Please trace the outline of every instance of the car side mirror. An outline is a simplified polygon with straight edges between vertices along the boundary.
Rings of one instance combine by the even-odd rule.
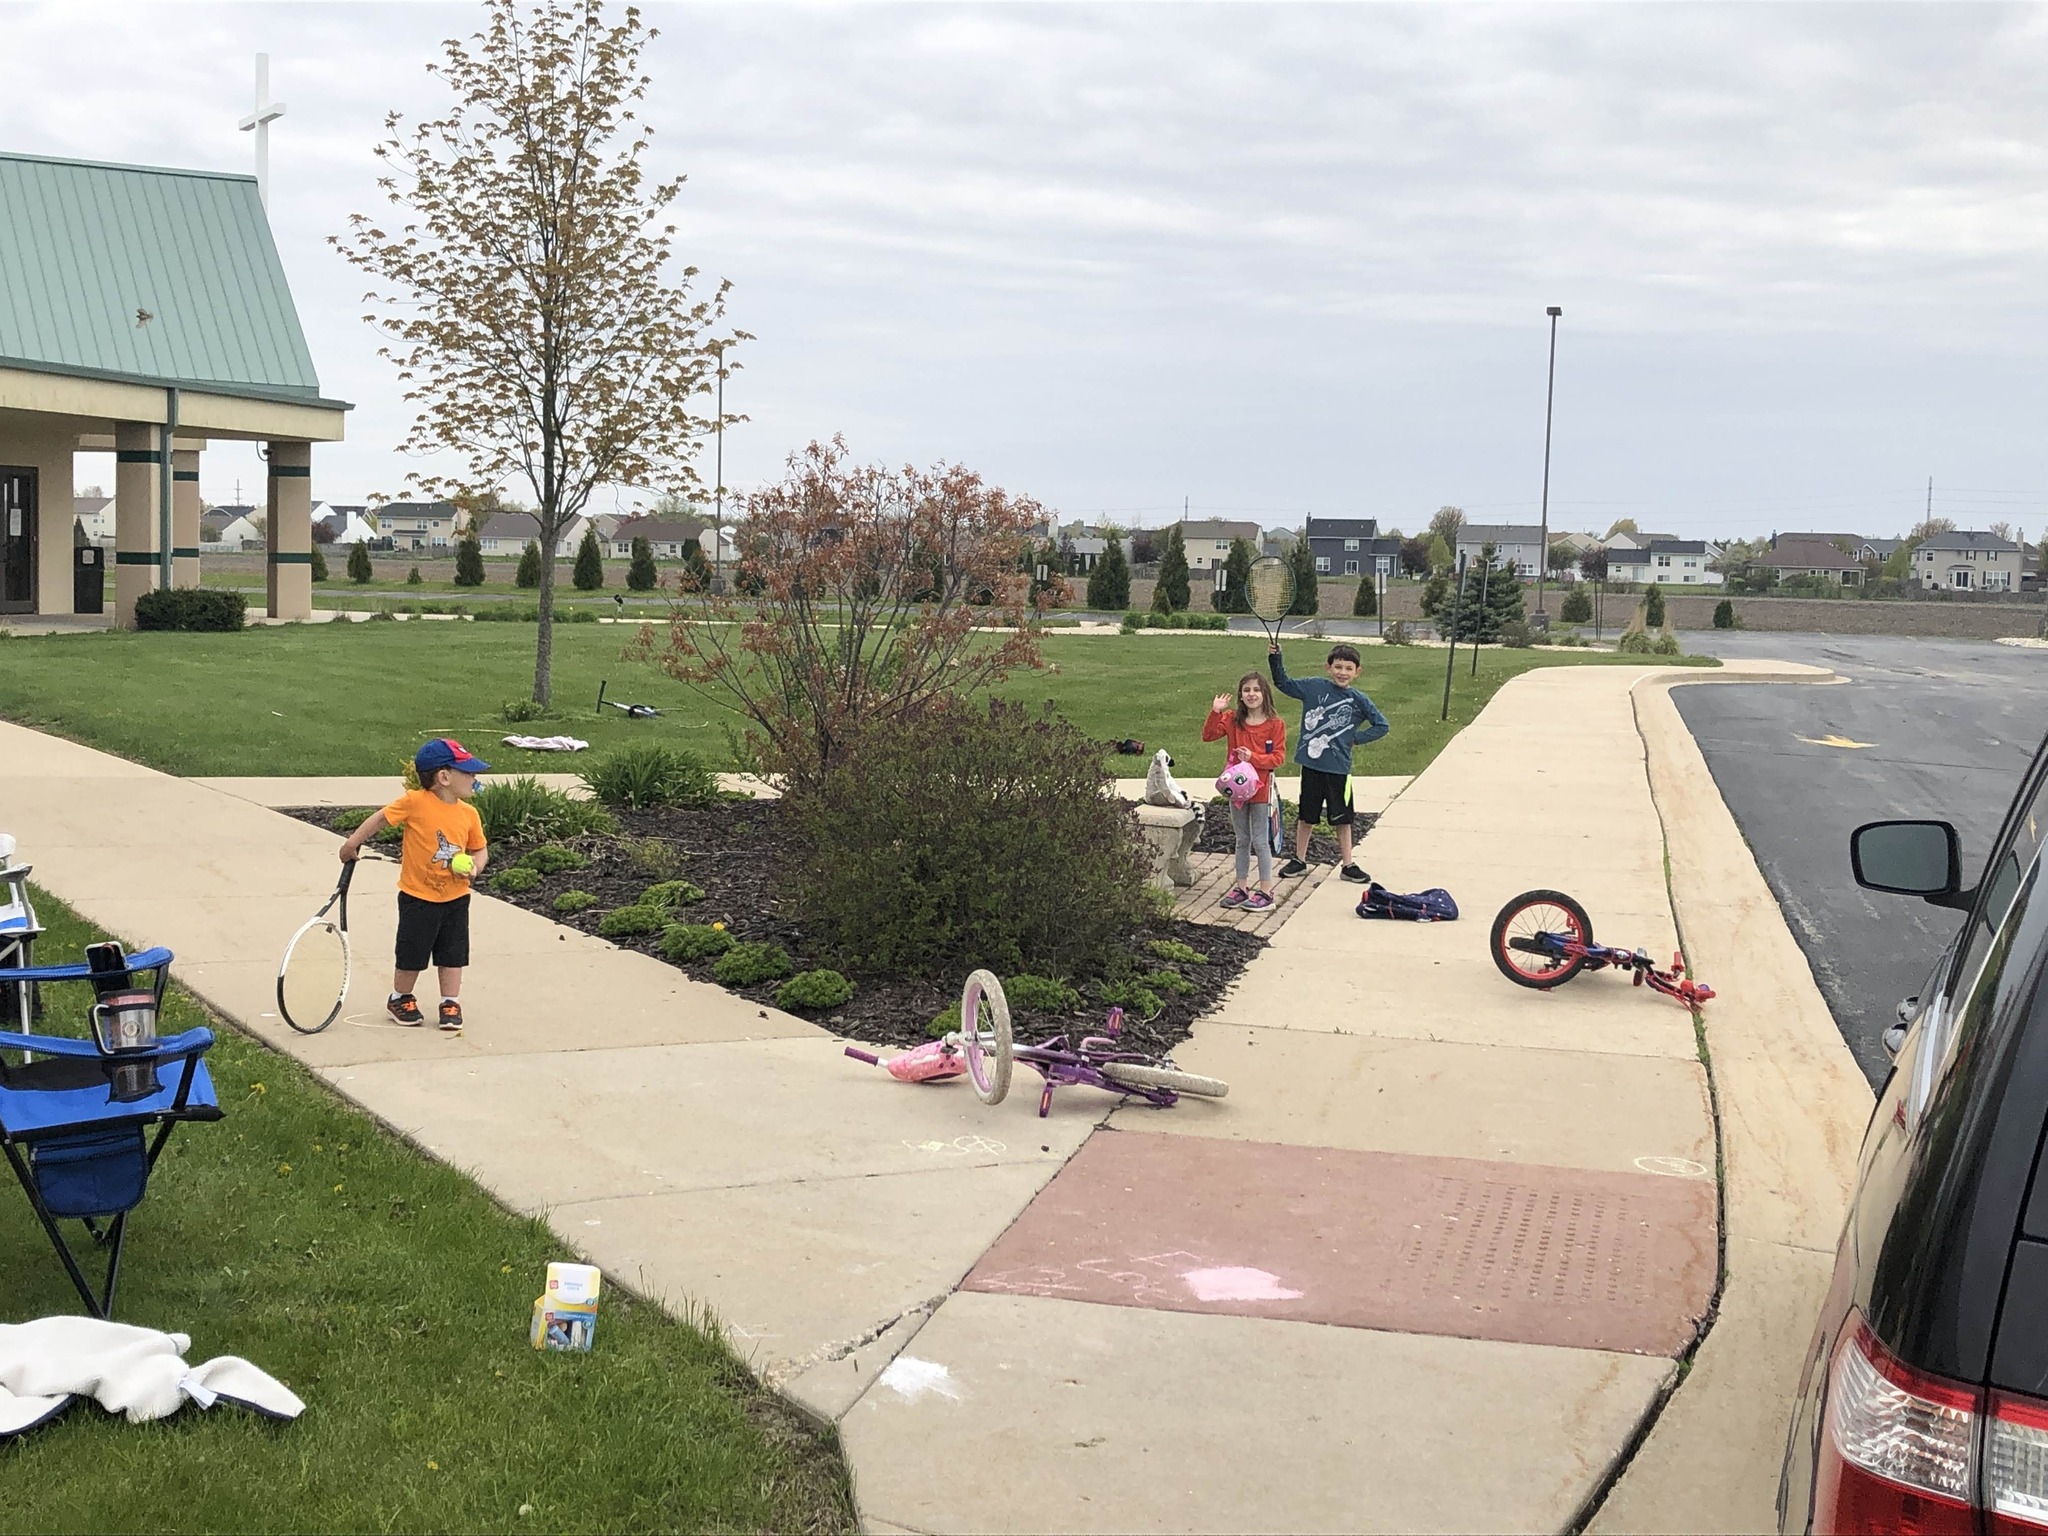
[[[1936,906],[1967,907],[1974,894],[1961,891],[1960,847],[1955,828],[1947,822],[1898,820],[1870,823],[1856,829],[1850,840],[1852,871],[1859,886],[1883,892],[1919,896]]]

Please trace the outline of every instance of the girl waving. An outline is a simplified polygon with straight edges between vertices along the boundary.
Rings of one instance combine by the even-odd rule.
[[[1221,899],[1220,905],[1262,912],[1273,907],[1272,772],[1286,761],[1286,725],[1272,710],[1269,685],[1260,673],[1245,673],[1237,686],[1234,705],[1230,695],[1217,694],[1202,733],[1203,741],[1227,741],[1226,765],[1243,761],[1258,771],[1257,794],[1245,803],[1232,803],[1231,814],[1235,837],[1236,883]],[[1258,864],[1258,883],[1248,891],[1247,882],[1254,853]]]

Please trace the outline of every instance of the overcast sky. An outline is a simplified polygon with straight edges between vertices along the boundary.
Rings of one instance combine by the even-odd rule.
[[[1481,521],[1535,520],[1541,481],[1548,304],[1560,304],[1551,525],[1604,530],[1617,516],[1681,534],[1904,530],[1926,502],[1969,527],[2002,518],[2048,534],[2048,395],[2040,376],[2048,308],[2048,9],[1968,6],[675,5],[653,0],[655,166],[689,174],[680,209],[686,259],[733,282],[732,320],[755,335],[727,402],[753,419],[726,436],[728,485],[757,484],[807,439],[841,430],[864,458],[961,461],[1070,515],[1152,524],[1191,509],[1292,526],[1305,514],[1370,516],[1413,530],[1445,502]],[[435,4],[62,4],[0,4],[8,87],[0,149],[108,160],[247,170],[254,52],[267,50],[286,116],[274,129],[272,218],[326,393],[355,402],[347,444],[315,453],[315,496],[343,502],[403,490],[403,409],[359,311],[363,281],[325,245],[350,212],[376,210],[371,152],[385,111],[436,111],[445,91],[424,72],[440,38],[474,28],[478,7]],[[251,451],[214,449],[202,489],[214,501],[261,484]]]

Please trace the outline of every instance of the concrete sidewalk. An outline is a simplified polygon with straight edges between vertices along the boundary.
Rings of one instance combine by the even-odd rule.
[[[1717,1292],[1716,1137],[1691,1019],[1676,1006],[1602,975],[1544,995],[1509,986],[1486,958],[1486,925],[1509,894],[1562,887],[1587,905],[1602,939],[1675,948],[1661,825],[1631,691],[1651,670],[1561,667],[1516,678],[1387,810],[1365,846],[1375,876],[1398,889],[1445,884],[1464,908],[1457,925],[1366,925],[1339,882],[1317,889],[1177,1060],[1232,1083],[1228,1100],[1107,1113],[1103,1096],[1065,1092],[1042,1121],[1028,1090],[989,1110],[961,1084],[912,1089],[848,1065],[823,1031],[506,904],[479,898],[465,1036],[388,1027],[376,1002],[393,921],[390,865],[365,866],[351,911],[369,985],[330,1032],[307,1040],[271,1018],[275,954],[330,887],[336,838],[232,794],[0,724],[0,803],[42,885],[124,939],[172,946],[180,982],[521,1211],[543,1214],[566,1243],[670,1307],[707,1307],[763,1375],[842,1429],[864,1516],[874,1530],[1557,1530],[1582,1517],[1666,1392]],[[1731,1021],[1778,1083],[1803,1070],[1766,1016]],[[1644,1524],[1667,1506],[1673,1490],[1645,1485]]]

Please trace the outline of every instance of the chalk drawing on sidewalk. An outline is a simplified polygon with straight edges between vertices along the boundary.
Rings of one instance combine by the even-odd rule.
[[[1857,741],[1838,734],[1830,734],[1820,738],[1812,738],[1795,735],[1795,739],[1807,744],[1820,745],[1840,749],[1868,749],[1876,744]]]
[[[1705,1165],[1686,1158],[1671,1156],[1644,1156],[1634,1159],[1634,1165],[1644,1172],[1668,1176],[1691,1178],[1705,1177],[1709,1171]]]
[[[936,1395],[952,1401],[961,1401],[963,1393],[945,1365],[901,1354],[879,1376],[879,1385],[893,1391],[906,1402],[915,1402],[927,1396]]]
[[[970,1155],[989,1156],[1000,1155],[1006,1151],[1006,1144],[999,1140],[975,1134],[968,1134],[946,1141],[937,1140],[915,1141],[904,1139],[902,1144],[911,1150],[936,1155]]]
[[[1197,1300],[1207,1302],[1292,1300],[1301,1298],[1304,1293],[1284,1286],[1278,1276],[1256,1268],[1235,1266],[1189,1270],[1180,1277]]]

